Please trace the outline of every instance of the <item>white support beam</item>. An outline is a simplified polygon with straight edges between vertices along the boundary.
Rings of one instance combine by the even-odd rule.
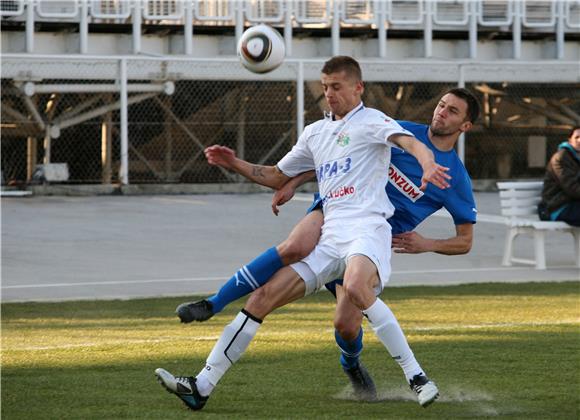
[[[298,65],[298,73],[296,85],[296,95],[297,117],[297,138],[301,135],[304,129],[304,67],[301,61]]]
[[[46,126],[45,122],[37,109],[35,104],[33,103],[31,98],[27,96],[22,96],[23,100],[27,108],[31,114],[38,127],[42,130],[45,130]]]
[[[88,0],[80,0],[81,2],[80,12],[79,33],[79,49],[81,54],[86,54],[88,51]]]
[[[513,38],[512,42],[513,46],[513,58],[517,60],[521,59],[522,39],[521,40],[522,18],[522,8],[523,6],[521,1],[515,1],[513,4],[513,21],[512,28]]]
[[[100,107],[83,114],[64,119],[52,121],[54,122],[51,128],[51,136],[54,138],[59,138],[61,130],[81,123],[105,114],[112,111],[119,110],[121,106],[121,101],[117,101],[117,102]],[[146,93],[139,95],[135,95],[127,99],[127,105],[131,105],[154,97],[158,94],[152,93]]]
[[[556,1],[556,59],[564,59],[564,44],[565,40],[564,33],[565,17],[564,0]]]
[[[424,54],[425,58],[431,58],[433,54],[432,49],[433,34],[432,31],[433,23],[433,19],[432,6],[431,1],[426,1],[424,4]]]
[[[471,0],[467,5],[468,9],[469,27],[469,59],[477,59],[477,54],[478,36],[477,2]]]
[[[291,57],[292,55],[293,38],[292,21],[292,2],[288,1],[284,3],[284,35],[283,33],[285,44],[285,49],[286,57]]]
[[[142,7],[143,5],[141,1],[137,1],[131,4],[133,8],[132,19],[132,48],[133,54],[137,54],[141,53],[141,35],[142,13]]]
[[[35,22],[34,15],[35,17],[34,10],[34,0],[28,0],[26,3],[26,24],[25,28],[26,36],[26,53],[34,53],[34,20]]]
[[[340,5],[338,0],[333,1],[331,32],[332,54],[334,56],[341,54],[340,53]]]
[[[374,0],[374,8],[375,12],[378,35],[378,54],[380,58],[386,58],[387,52],[387,47],[386,42],[387,38],[386,23],[386,9],[387,5],[385,1]]]
[[[120,82],[121,86],[120,93],[120,117],[121,139],[120,171],[119,178],[123,185],[129,185],[128,151],[129,147],[128,142],[128,101],[127,60],[123,58],[120,62]]]
[[[33,82],[28,82],[24,84],[23,91],[28,96],[32,96],[36,94],[55,93],[118,93],[121,87],[119,84],[37,84]],[[127,89],[128,93],[137,92],[153,92],[164,93],[170,95],[175,91],[175,86],[173,82],[169,81],[161,84],[128,84]]]
[[[184,31],[184,51],[187,56],[191,55],[193,51],[193,2],[191,1],[185,1]]]

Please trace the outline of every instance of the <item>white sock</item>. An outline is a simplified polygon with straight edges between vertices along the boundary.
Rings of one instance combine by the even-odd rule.
[[[254,317],[243,309],[230,324],[225,327],[220,338],[215,345],[207,359],[205,367],[201,370],[197,377],[197,382],[198,390],[202,396],[206,396],[210,394],[219,381],[227,371],[243,354],[256,334],[259,327],[262,321]]]
[[[413,353],[395,316],[386,304],[381,300],[377,298],[373,304],[363,312],[368,318],[371,325],[375,333],[393,358],[398,362],[402,369],[408,382],[417,374],[422,374],[423,371],[415,358]]]
[[[198,375],[196,378],[196,385],[197,389],[201,396],[207,396],[213,391],[214,387],[214,385],[210,383],[206,376],[204,375]]]

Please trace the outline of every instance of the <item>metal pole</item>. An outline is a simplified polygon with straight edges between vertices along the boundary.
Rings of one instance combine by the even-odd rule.
[[[424,4],[425,16],[424,29],[424,33],[425,57],[428,58],[432,57],[432,23],[431,2],[427,0]]]
[[[190,55],[192,54],[193,46],[193,11],[192,7],[193,7],[192,1],[186,1],[185,4],[184,32],[185,54]]]
[[[297,120],[297,137],[300,136],[304,129],[304,72],[303,61],[298,61],[298,73],[296,91]]]
[[[235,1],[234,3],[236,24],[235,22],[235,42],[236,48],[239,41],[244,31],[244,15],[243,2],[239,1]]]
[[[26,53],[34,53],[34,0],[28,0],[26,7],[27,7],[26,14]]]
[[[101,126],[101,154],[102,176],[102,180],[103,184],[111,184],[112,169],[111,171],[112,163],[112,117],[110,112],[106,114]]]
[[[333,11],[331,32],[332,52],[333,56],[339,55],[340,51],[339,45],[340,33],[340,17],[339,0],[333,0]]]
[[[471,59],[477,58],[477,40],[478,36],[477,17],[477,4],[474,0],[468,3],[469,23],[469,55]]]
[[[79,29],[80,53],[85,55],[88,51],[88,7],[87,0],[81,0],[80,16]]]
[[[128,106],[127,73],[127,63],[126,59],[120,59],[120,81],[121,85],[120,94],[120,99],[121,105],[120,109],[121,143],[121,157],[120,172],[119,176],[122,184],[128,186],[129,182],[128,172],[129,170],[128,163]]]
[[[513,14],[514,12],[513,21],[513,59],[521,59],[521,33],[522,15],[522,11],[521,9],[522,5],[520,1],[515,1],[513,4]]]
[[[37,156],[37,139],[34,137],[28,137],[27,140],[27,183],[31,180],[36,166]]]
[[[139,54],[141,51],[141,31],[142,9],[141,11],[142,4],[139,0],[133,4],[133,11],[132,18],[133,22],[132,27],[133,32],[132,37],[133,35],[133,54]]]
[[[387,49],[386,44],[386,37],[387,37],[385,21],[386,19],[386,2],[378,0],[374,0],[375,11],[375,15],[377,19],[378,35],[379,57],[385,58]]]
[[[293,31],[292,30],[292,1],[285,1],[285,18],[284,31],[285,49],[286,57],[292,57],[292,40],[293,40],[292,36]]]
[[[564,19],[565,18],[564,13],[564,1],[557,1],[556,4],[557,11],[556,34],[556,59],[564,59]]]
[[[27,97],[37,94],[56,93],[93,93],[118,92],[120,87],[118,84],[35,84],[35,82],[25,82],[23,90]],[[128,85],[128,92],[154,92],[172,94],[175,89],[174,83],[170,81],[162,83],[137,83]]]
[[[50,130],[51,126],[47,125],[45,130],[44,145],[44,154],[43,163],[48,165],[51,161],[51,137]]]
[[[465,133],[461,133],[458,140],[457,147],[457,153],[462,163],[465,163]],[[460,88],[465,88],[465,76],[464,67],[460,64],[458,70],[459,75],[458,86]]]

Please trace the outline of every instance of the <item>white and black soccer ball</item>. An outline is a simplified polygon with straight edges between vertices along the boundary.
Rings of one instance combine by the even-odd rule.
[[[240,60],[243,66],[252,72],[257,73],[265,73],[273,70],[280,66],[284,60],[285,54],[285,45],[284,40],[278,31],[265,24],[261,24],[250,28],[245,31],[240,38],[237,49]]]

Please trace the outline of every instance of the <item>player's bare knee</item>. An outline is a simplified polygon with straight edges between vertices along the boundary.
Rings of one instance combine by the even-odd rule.
[[[345,340],[351,341],[357,338],[360,329],[360,325],[355,325],[352,321],[345,318],[337,317],[334,322],[334,326],[339,335]]]
[[[303,244],[305,243],[289,238],[288,238],[276,247],[281,259],[286,265],[298,262],[304,258],[309,255],[312,250]]]
[[[343,286],[346,297],[357,307],[363,309],[364,307],[364,296],[361,285],[360,285],[355,282],[349,282],[348,284],[344,284]]]

